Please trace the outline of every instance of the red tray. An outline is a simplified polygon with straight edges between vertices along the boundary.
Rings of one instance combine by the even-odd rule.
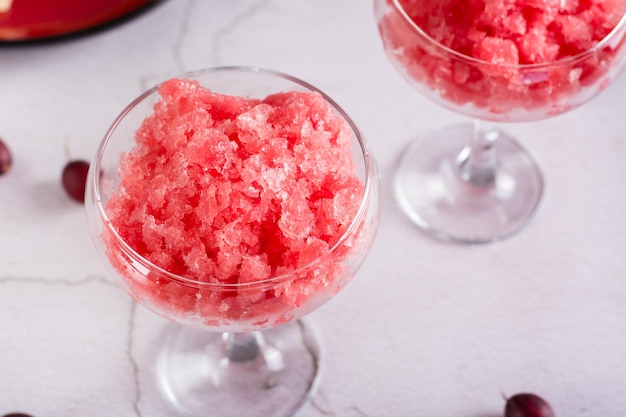
[[[0,0],[0,41],[19,41],[41,39],[61,36],[94,28],[118,19],[129,14],[155,0]]]

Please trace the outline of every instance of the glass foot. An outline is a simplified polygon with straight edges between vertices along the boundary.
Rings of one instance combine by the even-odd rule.
[[[412,142],[401,157],[394,184],[396,198],[404,211],[414,223],[438,238],[461,243],[485,243],[505,238],[514,234],[523,228],[535,213],[543,192],[543,177],[538,167],[527,152],[511,137],[501,132],[493,143],[496,164],[494,180],[485,184],[476,184],[462,178],[461,165],[463,150],[467,148],[474,131],[473,125],[457,125],[433,132]]]
[[[159,360],[158,374],[161,386],[167,398],[182,415],[192,417],[215,415],[223,417],[264,417],[271,416],[282,417],[293,416],[312,396],[317,386],[320,362],[320,350],[315,333],[301,319],[279,327],[242,336],[255,338],[256,343],[251,346],[228,346],[232,343],[227,334],[209,332],[181,326],[176,327],[169,336],[166,346]]]

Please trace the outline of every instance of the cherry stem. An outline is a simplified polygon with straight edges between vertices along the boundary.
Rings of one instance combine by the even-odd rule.
[[[69,137],[65,137],[64,144],[64,151],[67,161],[72,161],[72,157],[71,152],[69,146]]]

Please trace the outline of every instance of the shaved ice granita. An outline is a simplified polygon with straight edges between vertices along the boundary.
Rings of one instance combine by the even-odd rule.
[[[331,249],[348,229],[360,208],[364,190],[351,150],[352,128],[318,92],[296,91],[272,94],[262,99],[232,96],[215,93],[192,80],[172,79],[159,86],[160,100],[154,105],[154,113],[144,120],[136,133],[136,147],[122,155],[117,189],[112,193],[105,207],[112,229],[106,231],[107,256],[124,277],[133,295],[154,305],[159,311],[187,322],[199,321],[201,325],[246,327],[275,326],[292,320],[309,301],[326,293],[333,296],[346,282],[346,260],[363,252],[363,224],[330,254]],[[189,285],[148,273],[144,280],[126,272],[128,263],[118,239],[160,269],[205,285]],[[324,259],[310,268],[301,269],[319,258]]]
[[[217,67],[188,73],[161,83],[142,94],[121,113],[108,130],[90,166],[85,205],[96,250],[120,286],[141,305],[173,322],[157,353],[155,380],[170,405],[186,416],[206,416],[206,410],[218,410],[221,417],[291,416],[305,403],[318,384],[320,348],[315,333],[302,317],[331,299],[352,279],[366,258],[375,236],[380,216],[381,192],[377,166],[360,131],[344,110],[322,91],[299,79],[278,72],[252,67]]]
[[[417,135],[402,153],[395,173],[394,192],[398,203],[408,217],[423,230],[440,239],[466,244],[491,242],[509,237],[524,229],[536,212],[542,197],[544,185],[543,175],[532,157],[515,138],[504,131],[500,123],[532,121],[554,116],[573,109],[590,100],[606,88],[622,70],[626,61],[626,0],[373,0],[377,26],[387,56],[394,67],[414,88],[439,105],[473,119],[473,123],[455,125]]]
[[[564,112],[585,102],[606,87],[619,70],[624,58],[626,0],[384,0],[386,11],[378,23],[389,56],[408,79],[434,99],[445,106],[480,118],[499,121],[535,120]],[[430,38],[433,42],[424,42],[424,37]]]

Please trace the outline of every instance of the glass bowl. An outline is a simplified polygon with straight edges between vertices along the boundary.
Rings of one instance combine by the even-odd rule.
[[[364,261],[375,236],[380,214],[381,194],[377,166],[363,136],[346,112],[322,91],[301,80],[279,72],[251,67],[218,67],[177,76],[186,92],[206,88],[197,102],[185,95],[169,102],[162,99],[172,88],[169,81],[151,88],[132,102],[113,122],[98,149],[89,171],[85,203],[91,232],[98,253],[121,287],[138,303],[175,324],[165,342],[158,370],[161,387],[172,405],[187,416],[206,415],[206,410],[218,410],[222,416],[288,416],[296,412],[311,394],[319,371],[319,346],[312,330],[300,319],[330,300],[352,279]],[[303,93],[294,100],[297,106],[307,106],[310,100],[326,109],[320,120],[300,120],[302,130],[317,132],[316,140],[332,143],[332,154],[305,153],[297,167],[277,158],[270,177],[265,175],[271,169],[266,167],[243,188],[243,171],[235,175],[232,166],[226,176],[205,178],[207,173],[224,172],[228,166],[198,162],[201,152],[190,148],[194,135],[209,125],[196,125],[193,132],[171,133],[161,138],[144,121],[170,124],[171,106],[180,106],[182,117],[201,117],[209,111],[214,121],[226,116],[215,110],[223,96],[256,102],[253,108],[262,111],[277,93]],[[297,234],[299,252],[290,251],[265,229],[287,236],[293,227],[285,219],[290,215],[297,226],[307,219],[299,189],[290,189],[279,181],[317,169],[339,190],[330,195],[331,186],[320,187],[315,224],[330,224],[322,215],[337,214],[338,227],[333,222],[323,240]],[[182,239],[178,230],[160,237],[156,249],[148,238],[168,227],[150,229],[155,223],[151,198],[162,191],[163,180],[177,192],[179,179],[196,171],[202,174],[191,185],[195,194],[183,204],[194,206],[183,216],[162,215],[161,224],[192,218],[199,223]],[[235,192],[257,188],[247,210],[237,211],[236,223],[253,219],[263,196],[272,195],[271,205],[283,207],[280,213],[271,212],[249,228],[259,235],[261,254],[236,256],[227,249],[247,238],[224,220],[218,228],[215,218],[210,224],[202,204],[214,204],[220,219],[236,205]],[[249,110],[220,123],[243,130],[233,130],[211,151],[217,160],[232,146],[240,164],[253,163],[262,153],[294,140],[280,130],[253,152],[244,140],[243,125],[256,118],[270,117]],[[184,255],[172,254],[174,268],[166,268],[154,261],[165,255],[160,251],[196,239],[196,231],[204,240],[210,260],[188,262],[186,255],[198,249],[193,247]],[[176,177],[166,177],[156,171],[137,173],[135,164],[174,166]],[[131,203],[120,198],[132,189],[143,197]],[[258,265],[271,257],[281,259],[269,270]],[[298,143],[283,149],[284,153],[303,153]],[[324,124],[336,123],[341,128],[335,137],[327,137],[332,128]],[[234,178],[228,187],[217,188],[218,178]],[[164,208],[173,206],[178,193],[162,202]],[[183,263],[197,274],[180,273]],[[229,202],[220,192],[232,189]],[[152,148],[137,147],[150,140]],[[337,161],[324,163],[329,154]],[[211,96],[211,105],[201,101]],[[226,103],[220,110],[231,111]],[[345,167],[332,172],[339,163]],[[225,267],[216,269],[211,261]],[[130,205],[129,212],[118,211]],[[228,266],[230,274],[222,273]]]

